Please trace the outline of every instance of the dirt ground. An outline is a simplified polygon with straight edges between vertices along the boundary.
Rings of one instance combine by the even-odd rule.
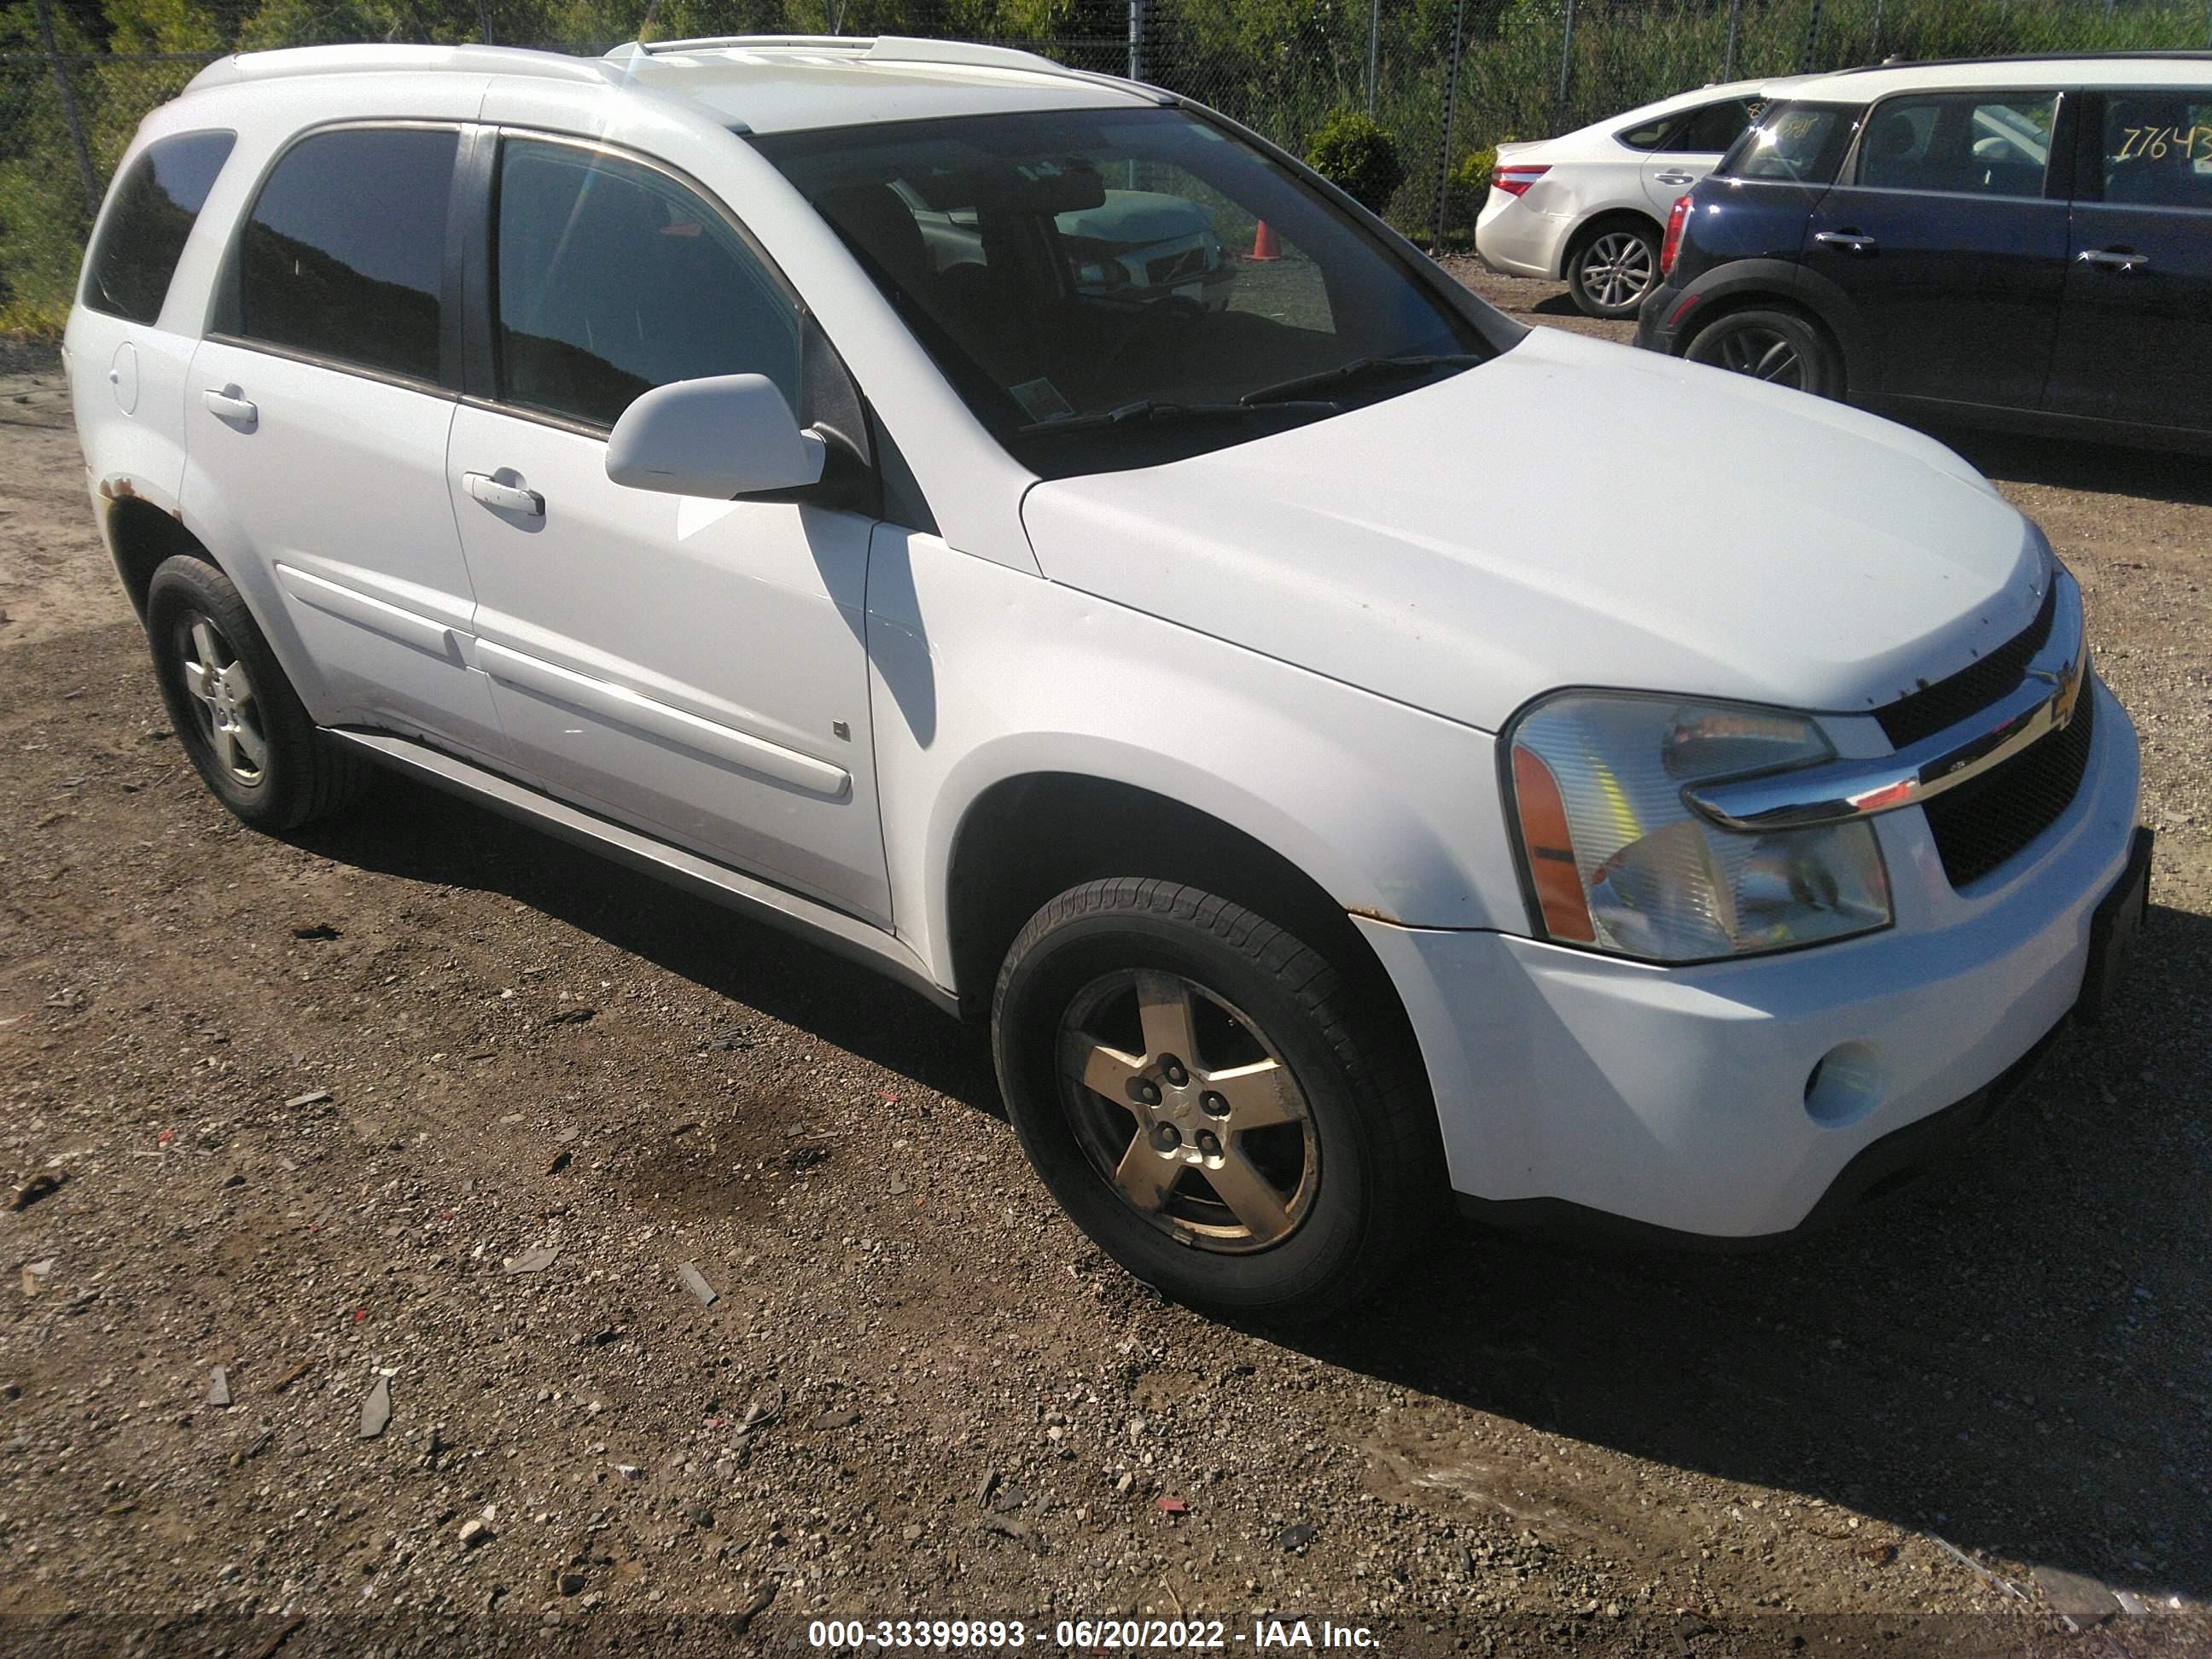
[[[1750,1259],[1607,1255],[1460,1232],[1441,1238],[1399,1297],[1323,1336],[1285,1342],[1169,1307],[1101,1260],[1050,1206],[1001,1119],[982,1039],[873,976],[471,808],[393,781],[349,819],[286,841],[243,832],[181,760],[94,529],[57,372],[27,359],[0,383],[0,1140],[10,1204],[0,1206],[0,1642],[16,1651],[295,1652],[805,1649],[812,1619],[1026,1619],[1036,1647],[1065,1619],[1219,1617],[1230,1651],[1273,1616],[1370,1626],[1386,1651],[2178,1653],[2212,1647],[2212,1150],[2204,1105],[2212,1089],[2212,471],[2203,461],[1957,438],[2044,525],[2084,583],[2100,666],[2142,729],[2155,900],[2125,1016],[2062,1043],[2008,1121],[1956,1175],[1828,1235]],[[1537,323],[1571,322],[1555,287],[1479,278],[1485,293]],[[704,1306],[678,1275],[689,1263],[720,1295]]]

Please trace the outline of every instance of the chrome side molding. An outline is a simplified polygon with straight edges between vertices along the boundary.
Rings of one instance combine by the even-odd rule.
[[[2070,721],[2087,680],[2088,663],[2080,589],[2063,568],[2053,569],[2057,592],[2051,634],[2014,689],[1979,712],[1887,757],[1827,763],[1787,771],[1686,787],[1682,796],[1692,810],[1727,830],[1754,831],[1803,827],[1854,820],[1923,803],[1987,772]]]

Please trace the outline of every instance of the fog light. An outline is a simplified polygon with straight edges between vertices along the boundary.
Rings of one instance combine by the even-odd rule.
[[[1820,1059],[1807,1077],[1804,1091],[1804,1106],[1809,1118],[1824,1127],[1842,1127],[1861,1120],[1879,1103],[1883,1090],[1884,1079],[1878,1050],[1872,1043],[1854,1041],[1837,1046]]]

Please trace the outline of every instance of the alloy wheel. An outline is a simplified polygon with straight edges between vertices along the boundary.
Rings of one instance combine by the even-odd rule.
[[[184,684],[200,723],[201,732],[218,763],[234,781],[247,787],[260,784],[267,762],[268,744],[255,688],[246,665],[215,623],[204,615],[191,612],[182,619],[177,630]]]
[[[1618,310],[1640,302],[1651,288],[1656,273],[1656,258],[1648,240],[1629,232],[1620,231],[1600,235],[1592,245],[1582,264],[1582,283],[1589,296],[1608,310]]]
[[[1195,981],[1165,970],[1128,970],[1093,980],[1073,999],[1061,1021],[1058,1054],[1062,1096],[1079,1142],[1093,1167],[1129,1207],[1182,1243],[1210,1252],[1245,1253],[1279,1244],[1297,1230],[1312,1206],[1320,1173],[1319,1145],[1307,1099],[1287,1066],[1247,1015]]]
[[[1714,360],[1717,367],[1793,389],[1806,390],[1806,364],[1796,345],[1778,331],[1747,326],[1729,333],[1717,342]]]

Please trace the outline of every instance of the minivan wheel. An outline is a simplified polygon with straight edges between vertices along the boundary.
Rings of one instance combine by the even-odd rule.
[[[1795,312],[1753,308],[1728,313],[1697,333],[1685,354],[1688,361],[1704,363],[1823,397],[1840,395],[1842,375],[1832,349],[1817,326]]]
[[[1567,274],[1571,297],[1583,314],[1605,320],[1633,318],[1657,281],[1660,246],[1658,235],[1650,229],[1619,224],[1589,239],[1571,259]]]
[[[1127,1271],[1177,1300],[1227,1315],[1309,1322],[1339,1313],[1388,1281],[1437,1212],[1445,1188],[1433,1109],[1414,1054],[1318,952],[1251,910],[1196,889],[1157,879],[1119,878],[1093,882],[1056,896],[1028,923],[1009,951],[997,985],[992,1022],[999,1076],[1017,1134],[1048,1188],[1079,1226]]]
[[[367,775],[364,763],[339,751],[316,727],[277,664],[235,587],[219,569],[202,559],[179,554],[159,566],[148,589],[146,623],[160,690],[181,744],[207,786],[240,819],[260,830],[284,831],[335,810],[357,793]]]

